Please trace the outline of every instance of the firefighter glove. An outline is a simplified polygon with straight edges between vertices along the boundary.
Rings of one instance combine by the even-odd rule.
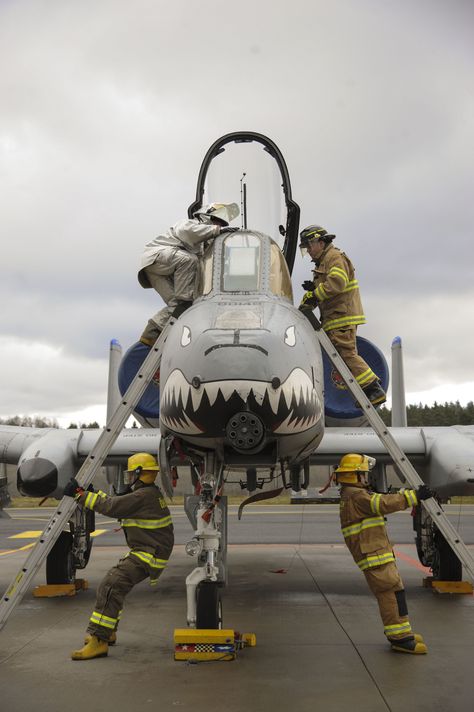
[[[304,294],[300,306],[304,308],[309,307],[313,308],[317,305],[318,301],[316,296],[315,295],[314,291],[310,290]]]
[[[64,496],[73,497],[79,492],[77,491],[83,491],[77,480],[75,478],[71,478],[69,482],[65,486],[63,492]]]
[[[430,489],[426,484],[421,484],[416,491],[416,496],[418,501],[421,501],[426,500],[432,497],[433,497],[433,493]]]
[[[220,234],[227,233],[232,233],[238,231],[240,228],[237,227],[225,226],[221,228],[220,233]]]
[[[311,280],[305,280],[301,285],[304,290],[308,290],[312,291],[314,288],[314,282]]]

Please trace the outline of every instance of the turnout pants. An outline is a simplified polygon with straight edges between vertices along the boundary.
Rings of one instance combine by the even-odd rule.
[[[125,597],[134,586],[148,577],[150,572],[147,565],[134,556],[128,556],[121,559],[118,564],[109,571],[100,584],[97,593],[95,607],[89,621],[87,632],[94,635],[106,642],[117,628],[121,615]],[[160,575],[161,571],[154,573],[154,579]]]
[[[399,640],[413,635],[408,616],[408,612],[403,584],[396,565],[393,561],[381,566],[367,569],[364,573],[370,589],[377,599],[381,616],[384,626],[384,632],[389,640]]]
[[[364,388],[377,379],[377,375],[372,370],[361,356],[357,353],[356,338],[356,327],[346,327],[342,329],[337,329],[326,331],[327,335],[335,347],[360,386]]]
[[[186,301],[193,301],[195,294],[198,271],[198,256],[182,248],[162,246],[153,263],[145,268],[144,271],[151,285],[158,293],[167,305],[151,318],[156,324],[162,330],[179,302]]]

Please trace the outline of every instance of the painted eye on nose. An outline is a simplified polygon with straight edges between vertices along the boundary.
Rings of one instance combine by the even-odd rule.
[[[296,339],[295,326],[291,326],[286,329],[284,340],[285,344],[289,346],[295,346],[296,342]]]
[[[184,326],[181,338],[181,345],[184,347],[190,344],[191,342],[191,333],[190,329],[186,326]]]

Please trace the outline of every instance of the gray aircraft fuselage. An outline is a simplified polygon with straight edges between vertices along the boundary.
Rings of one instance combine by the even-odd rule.
[[[195,448],[215,451],[225,463],[237,465],[274,465],[278,459],[300,460],[318,446],[324,432],[323,371],[321,352],[312,328],[305,317],[293,306],[290,277],[286,263],[277,244],[268,236],[256,231],[241,231],[218,236],[205,255],[202,265],[200,296],[172,328],[163,351],[160,375],[160,428],[163,436],[174,435]]]

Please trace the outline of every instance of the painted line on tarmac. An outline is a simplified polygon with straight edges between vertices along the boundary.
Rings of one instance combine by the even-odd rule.
[[[35,542],[34,542],[18,548],[12,550],[0,551],[0,556],[3,556],[11,554],[15,554],[21,551],[24,551],[31,548],[35,545]]]
[[[29,530],[7,537],[10,539],[36,539],[42,534],[42,530]]]

